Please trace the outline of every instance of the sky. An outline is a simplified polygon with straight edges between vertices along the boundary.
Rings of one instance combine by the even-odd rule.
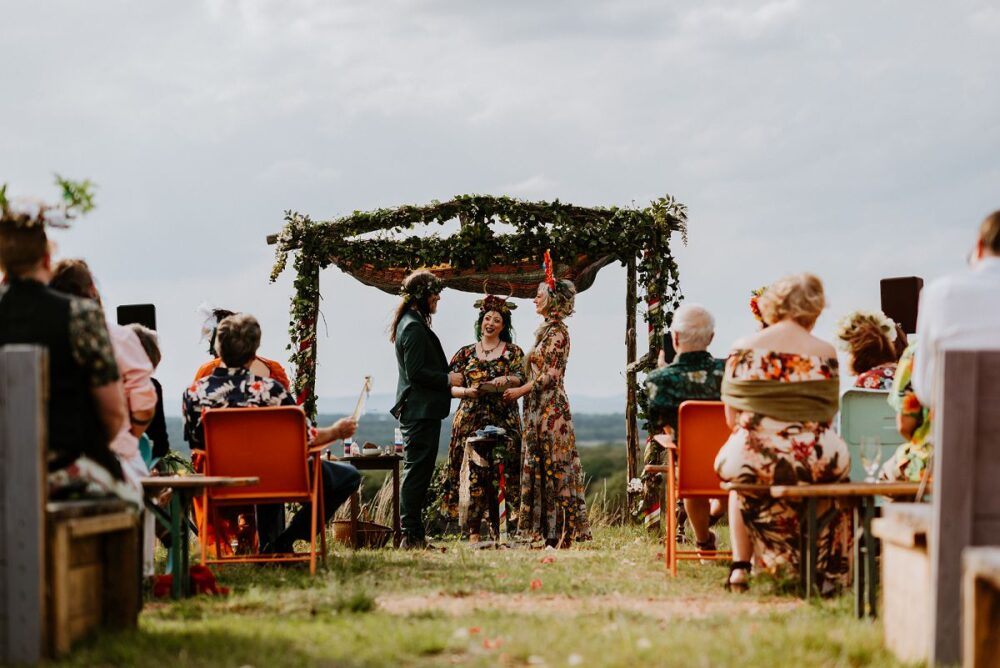
[[[689,243],[673,239],[685,299],[707,306],[717,318],[716,356],[756,327],[746,304],[750,290],[791,272],[809,270],[824,279],[829,305],[815,331],[828,338],[836,318],[856,308],[877,308],[882,277],[917,275],[929,280],[962,268],[980,220],[1000,203],[1000,5],[977,0],[662,2],[313,0],[140,3],[123,0],[1,2],[4,38],[0,41],[0,178],[10,194],[54,198],[53,173],[96,181],[98,208],[68,231],[56,231],[57,257],[87,258],[111,315],[117,303],[156,303],[164,362],[158,371],[170,415],[179,412],[179,396],[208,354],[199,339],[201,303],[254,313],[263,327],[262,355],[285,361],[292,272],[269,284],[273,254],[264,237],[281,229],[284,210],[294,210],[322,220],[364,210],[478,193],[591,205],[643,205],[668,192],[689,206]],[[385,331],[396,300],[331,268],[323,272],[318,391],[324,397],[357,395],[365,375],[373,375],[376,393],[395,391],[396,361]],[[603,270],[569,322],[573,348],[566,379],[570,397],[618,395],[624,391],[624,270],[616,265]],[[448,354],[473,340],[474,295],[445,291],[434,325]],[[513,320],[521,346],[529,348],[538,318],[525,300]]]

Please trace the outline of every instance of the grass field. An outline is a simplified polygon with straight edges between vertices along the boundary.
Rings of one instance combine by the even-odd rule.
[[[727,569],[721,565],[682,564],[677,580],[664,575],[661,545],[634,527],[597,528],[594,542],[563,551],[479,550],[455,541],[443,542],[444,552],[357,551],[336,546],[326,568],[314,578],[301,568],[238,566],[218,569],[220,583],[233,589],[227,598],[200,597],[177,603],[147,602],[137,631],[96,636],[64,661],[65,665],[204,666],[381,666],[385,665],[542,666],[898,666],[882,648],[879,625],[852,618],[849,597],[809,604],[781,592],[776,583],[757,578],[749,594],[728,594],[721,587]]]

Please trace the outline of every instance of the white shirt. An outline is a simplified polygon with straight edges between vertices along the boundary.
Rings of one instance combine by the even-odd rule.
[[[928,407],[932,405],[936,389],[938,356],[941,351],[948,349],[1000,349],[1000,258],[988,256],[981,259],[967,271],[937,279],[921,292],[917,329],[918,348],[915,354],[912,381],[914,390],[921,403]]]

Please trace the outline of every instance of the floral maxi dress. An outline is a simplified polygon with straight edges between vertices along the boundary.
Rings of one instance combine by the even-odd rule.
[[[591,536],[584,494],[584,480],[583,469],[577,449],[568,399],[564,387],[564,374],[570,350],[568,331],[562,320],[550,320],[543,327],[535,347],[528,355],[528,380],[535,382],[532,389],[523,399],[523,464],[521,474],[521,509],[519,515],[519,536],[532,542],[543,541],[551,545],[590,540]]]
[[[481,521],[487,513],[483,490],[465,456],[465,441],[476,431],[490,425],[503,428],[506,432],[502,457],[494,456],[494,460],[502,461],[504,468],[505,496],[510,508],[516,511],[520,496],[521,424],[516,402],[505,401],[501,393],[481,394],[477,399],[462,399],[453,420],[441,510],[450,521],[459,519],[460,499],[463,495],[463,478],[467,479],[468,504],[466,525],[461,529],[478,534]],[[503,352],[495,360],[484,360],[477,357],[475,344],[465,346],[455,353],[450,364],[450,371],[462,373],[465,387],[473,387],[486,381],[501,377],[513,377],[524,383],[523,359],[524,355],[520,347],[506,342]]]
[[[731,435],[719,452],[715,461],[716,472],[723,481],[771,485],[795,485],[801,483],[827,483],[847,481],[850,471],[850,458],[847,445],[833,430],[830,422],[792,422],[775,419],[760,412],[742,411]],[[740,509],[754,547],[754,555],[770,572],[789,569],[794,574],[799,564],[799,503],[763,496],[739,495]],[[728,359],[725,372],[727,379],[800,383],[804,394],[809,392],[808,382],[838,378],[837,359],[760,350],[735,350]],[[831,503],[824,501],[817,507],[820,525],[818,571],[824,590],[840,586],[846,576],[846,560],[849,543],[848,517]]]

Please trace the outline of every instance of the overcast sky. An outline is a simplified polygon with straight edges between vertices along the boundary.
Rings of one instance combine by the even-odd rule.
[[[264,237],[279,230],[286,208],[324,219],[355,211],[479,192],[596,205],[639,205],[668,192],[689,206],[690,245],[674,240],[686,298],[707,305],[718,317],[716,355],[755,327],[746,305],[749,290],[791,271],[814,270],[826,283],[830,305],[817,330],[828,336],[836,317],[856,307],[877,308],[879,278],[915,274],[928,280],[961,267],[980,220],[1000,203],[1000,6],[980,1],[579,2],[575,1],[438,2],[289,0],[150,3],[121,0],[58,1],[2,3],[0,173],[11,194],[55,197],[51,172],[98,182],[97,210],[68,232],[54,232],[60,256],[85,257],[95,271],[106,305],[153,301],[158,308],[168,413],[179,411],[178,396],[206,355],[197,308],[203,301],[257,314],[265,331],[261,354],[285,360],[291,269],[274,285],[267,283],[274,256]],[[396,381],[395,359],[384,332],[395,299],[330,268],[322,274],[323,302],[318,389],[321,396],[355,395],[365,374],[374,375],[376,392],[392,392]],[[616,266],[603,270],[569,322],[573,347],[566,381],[571,395],[610,395],[622,392],[624,271]],[[473,296],[446,290],[435,325],[449,354],[472,340]],[[521,344],[528,348],[537,318],[526,301],[514,317]]]

